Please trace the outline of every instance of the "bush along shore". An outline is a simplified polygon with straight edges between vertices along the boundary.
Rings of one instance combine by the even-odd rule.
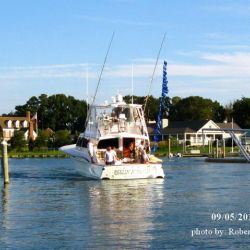
[[[211,148],[207,147],[209,146],[191,147],[192,146],[187,147],[172,145],[169,147],[167,141],[163,141],[158,144],[158,148],[157,149],[154,153],[155,156],[160,157],[168,157],[170,153],[174,156],[193,157],[214,157],[217,155],[216,151],[216,147],[214,146]],[[225,152],[222,151],[224,151],[222,147],[218,147],[218,157],[238,157],[240,153],[238,148],[239,147],[235,146],[232,151],[232,147],[225,147]]]
[[[57,150],[43,150],[41,151],[27,151],[21,152],[23,151],[17,152],[19,151],[9,151],[8,154],[9,158],[69,158],[69,156],[62,152]],[[2,157],[2,154],[0,154],[0,157]]]

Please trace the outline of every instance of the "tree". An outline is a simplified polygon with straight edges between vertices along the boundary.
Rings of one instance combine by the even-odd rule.
[[[38,113],[38,126],[43,129],[48,128],[55,130],[60,130],[67,129],[73,132],[78,131],[83,131],[85,122],[86,116],[87,105],[85,101],[78,100],[71,96],[65,96],[64,94],[60,94],[49,96],[42,94],[38,98],[33,96],[23,105],[16,106],[16,115],[23,115],[29,110],[33,114]]]
[[[160,103],[160,98],[154,98],[152,95],[148,97],[147,105],[145,111],[145,116],[146,120],[156,120],[159,111]],[[133,101],[134,103],[144,105],[146,97],[144,96],[133,96]],[[124,101],[127,103],[131,103],[132,101],[132,96],[128,95],[124,97]]]
[[[231,102],[229,103],[224,106],[224,116],[227,121],[232,121],[233,115],[233,103]]]
[[[171,120],[177,120],[181,121],[188,120],[186,121],[195,120],[200,120],[211,119],[215,121],[223,121],[224,117],[223,112],[223,108],[217,101],[213,101],[209,99],[205,99],[201,97],[197,96],[192,96],[178,100],[174,100],[176,101],[174,105],[172,104],[170,111],[170,115],[169,115]]]
[[[17,106],[15,107],[16,111],[15,114],[19,116],[21,116],[25,114],[26,114],[27,111],[29,111],[33,114],[34,114],[38,111],[39,103],[39,99],[37,97],[33,96],[25,103],[27,104]]]
[[[238,100],[234,102],[233,107],[233,117],[235,121],[240,127],[245,128],[250,128],[250,98],[246,98],[244,97],[240,100]]]
[[[38,137],[36,139],[34,143],[34,148],[36,148],[40,150],[43,149],[47,149],[48,147],[48,142],[50,138],[49,137],[48,133],[46,131],[42,130],[43,131],[39,131]]]
[[[27,151],[28,149],[27,145],[27,141],[25,140],[24,133],[22,130],[19,130],[14,132],[14,136],[10,139],[11,149],[19,151]]]
[[[71,144],[72,141],[71,140],[70,132],[67,130],[60,130],[55,132],[55,145],[56,147],[60,147],[66,145]]]

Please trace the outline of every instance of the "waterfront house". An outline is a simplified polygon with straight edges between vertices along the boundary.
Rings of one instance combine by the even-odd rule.
[[[37,136],[37,117],[35,116],[31,118],[30,113],[31,112],[27,111],[26,116],[22,117],[16,116],[0,116],[0,138],[1,138],[7,141],[11,139],[11,137],[13,137],[15,131],[20,130],[24,130],[24,135],[26,140],[30,139],[35,140]]]
[[[161,140],[165,140],[168,138],[173,137],[177,139],[180,144],[184,142],[187,144],[185,145],[195,146],[208,145],[209,141],[225,139],[226,140],[230,138],[230,135],[222,130],[228,128],[241,128],[235,123],[216,123],[211,120],[197,120],[193,121],[170,121],[168,125],[161,130]],[[153,125],[149,126],[149,132],[152,138],[154,133],[153,129]],[[236,135],[239,139],[242,135],[242,132],[236,132]],[[204,129],[221,129],[221,131],[209,131]]]

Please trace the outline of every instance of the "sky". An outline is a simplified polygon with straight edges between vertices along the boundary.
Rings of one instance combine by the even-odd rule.
[[[38,1],[30,0],[15,0],[5,1],[1,0],[0,5],[0,114],[14,111],[16,105],[23,105],[32,96],[59,94],[71,95],[78,99],[92,100],[101,70],[113,32],[114,36],[104,69],[95,102],[111,101],[111,97],[118,93],[123,94],[147,95],[157,57],[165,33],[166,35],[153,80],[150,94],[158,98],[161,94],[163,60],[167,61],[168,84],[170,97],[179,96],[183,98],[196,95],[219,101],[223,106],[243,97],[250,97],[250,0],[226,0],[222,1],[214,0],[154,0],[42,0]]]

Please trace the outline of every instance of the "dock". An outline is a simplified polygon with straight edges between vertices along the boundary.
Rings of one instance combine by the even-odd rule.
[[[230,157],[232,158],[206,158],[205,160],[206,162],[217,163],[248,163],[248,161],[244,158],[234,157]]]

